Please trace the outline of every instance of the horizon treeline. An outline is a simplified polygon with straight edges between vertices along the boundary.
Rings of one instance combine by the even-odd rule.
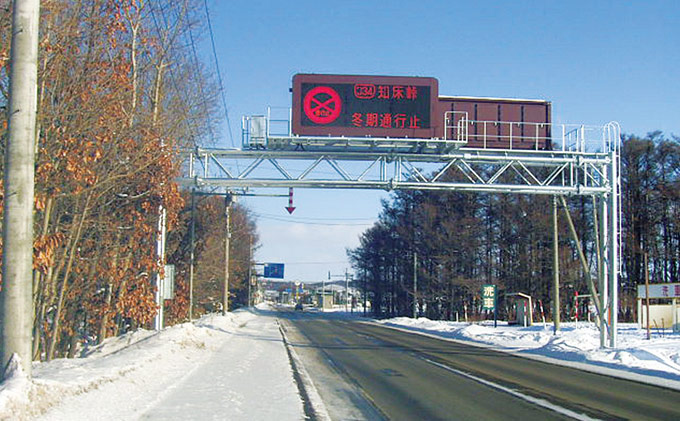
[[[361,235],[359,247],[347,251],[356,272],[357,287],[366,289],[376,317],[413,315],[414,254],[416,259],[418,313],[433,319],[454,320],[465,316],[482,317],[480,295],[482,284],[497,284],[501,298],[510,293],[524,293],[532,296],[538,310],[550,318],[553,274],[553,247],[552,196],[455,192],[397,191],[385,202],[378,221]],[[650,282],[679,283],[680,260],[680,137],[667,138],[660,132],[653,132],[644,137],[623,136],[621,153],[622,199],[622,269],[620,279],[620,320],[632,321],[635,311],[636,287],[645,280],[644,253],[648,253]],[[589,294],[584,273],[561,206],[558,215],[561,318],[574,317],[574,296]],[[568,207],[592,273],[596,273],[597,253],[593,223],[593,197],[566,197]],[[513,300],[500,298],[499,309],[501,316],[506,317],[513,312]],[[581,315],[586,309],[586,300],[579,301]]]
[[[36,150],[34,232],[34,358],[43,360],[74,355],[82,346],[140,327],[151,327],[157,311],[155,300],[156,275],[162,274],[164,263],[177,265],[175,299],[167,301],[166,322],[171,323],[187,320],[190,200],[174,181],[181,171],[180,150],[211,142],[217,129],[219,85],[197,56],[195,42],[205,35],[203,2],[195,0],[166,1],[70,0],[41,2],[38,72],[38,104]],[[196,209],[196,251],[197,279],[195,296],[203,303],[196,312],[222,298],[212,292],[214,265],[224,266],[224,205],[216,198],[200,199]],[[7,107],[12,12],[9,4],[0,10],[0,106]],[[241,277],[249,263],[249,242],[231,241],[235,263],[231,266],[232,280]],[[234,208],[232,229],[257,242],[254,223],[245,208]],[[166,215],[168,238],[165,263],[158,259],[157,244],[160,214]],[[8,118],[4,111],[0,117],[1,148],[4,153]],[[220,238],[222,255],[218,253]]]

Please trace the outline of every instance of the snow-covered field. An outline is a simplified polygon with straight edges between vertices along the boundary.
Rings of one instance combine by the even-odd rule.
[[[304,420],[304,410],[274,313],[262,306],[257,310],[240,310],[224,316],[210,315],[197,321],[168,328],[159,333],[142,330],[105,341],[102,345],[89,349],[80,358],[56,360],[48,363],[34,363],[32,380],[17,371],[0,385],[0,419],[91,420],[152,419],[257,419]],[[645,340],[645,332],[634,325],[620,325],[618,349],[599,349],[599,332],[591,323],[563,324],[563,330],[554,336],[551,325],[537,325],[525,328],[500,323],[496,329],[491,323],[474,324],[403,318],[396,318],[377,322],[388,326],[477,344],[538,359],[546,359],[568,365],[680,389],[680,335],[654,333],[651,341]],[[362,313],[346,314],[336,310],[331,317],[359,317]]]

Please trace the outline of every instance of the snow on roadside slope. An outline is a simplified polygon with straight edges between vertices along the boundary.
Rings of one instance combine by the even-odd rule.
[[[554,336],[551,325],[536,325],[528,327],[510,326],[500,321],[497,328],[493,328],[493,321],[474,324],[459,322],[437,321],[421,318],[415,319],[400,317],[378,321],[379,323],[475,344],[487,346],[500,350],[594,371],[680,389],[680,335],[665,334],[662,338],[659,334],[654,334],[651,340],[646,340],[646,332],[638,328],[636,324],[619,324],[617,349],[600,348],[599,331],[594,324],[585,322],[575,323],[562,323],[562,330]]]
[[[182,382],[207,361],[250,321],[259,316],[248,311],[236,311],[225,316],[209,315],[193,323],[187,323],[167,328],[159,333],[141,330],[118,337],[107,339],[102,345],[89,349],[84,357],[72,359],[60,359],[47,363],[33,363],[33,380],[29,381],[19,372],[0,385],[0,419],[34,419],[44,415],[51,419],[65,419],[66,414],[78,413],[78,419],[135,419],[162,400]],[[230,370],[232,366],[225,366],[224,370]]]

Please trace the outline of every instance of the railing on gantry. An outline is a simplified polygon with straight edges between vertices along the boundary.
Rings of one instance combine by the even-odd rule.
[[[545,150],[569,152],[603,152],[618,151],[620,144],[620,125],[616,122],[611,122],[603,126],[576,124],[494,121],[485,121],[469,120],[467,112],[451,111],[446,111],[444,117],[444,140],[455,140],[469,148],[492,149],[500,149]]]
[[[467,112],[446,111],[443,116],[444,123],[443,138],[425,139],[405,139],[365,137],[360,138],[344,137],[302,137],[292,134],[291,109],[270,107],[265,115],[244,116],[242,120],[242,149],[268,149],[274,146],[280,148],[282,139],[313,139],[316,145],[326,144],[330,147],[341,145],[367,145],[373,148],[383,140],[392,146],[407,147],[412,144],[425,142],[433,151],[444,152],[460,147],[480,149],[495,149],[526,150],[579,153],[606,153],[620,150],[620,125],[614,121],[602,126],[577,124],[470,120]],[[277,139],[276,145],[270,145],[270,139]]]

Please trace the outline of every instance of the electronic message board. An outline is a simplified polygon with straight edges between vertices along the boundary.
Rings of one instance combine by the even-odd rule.
[[[293,134],[305,136],[321,136],[423,138],[432,138],[442,123],[434,120],[438,102],[438,81],[433,78],[410,77],[298,74],[293,77]]]

